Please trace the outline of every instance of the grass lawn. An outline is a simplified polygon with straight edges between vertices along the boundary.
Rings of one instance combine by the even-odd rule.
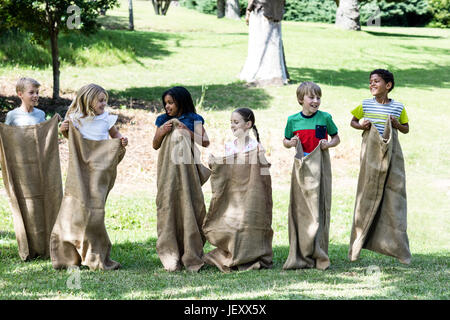
[[[79,287],[67,286],[69,272],[53,270],[48,259],[24,263],[19,258],[10,209],[1,180],[0,199],[0,299],[395,299],[449,299],[450,213],[448,202],[450,194],[450,145],[446,127],[450,120],[448,105],[450,98],[450,30],[422,28],[363,27],[361,32],[345,32],[327,24],[283,22],[283,38],[291,83],[283,87],[249,88],[238,81],[237,76],[246,58],[248,36],[246,22],[221,19],[179,7],[171,7],[165,17],[155,16],[150,1],[134,1],[136,32],[127,32],[127,1],[121,1],[122,6],[101,17],[105,29],[90,37],[71,34],[61,36],[61,94],[68,102],[79,87],[92,82],[102,85],[110,93],[113,112],[119,114],[120,131],[129,137],[128,152],[119,167],[117,182],[107,201],[106,225],[113,246],[111,257],[124,266],[119,271],[109,272],[81,270]],[[191,92],[195,100],[199,102],[203,87],[206,96],[198,111],[206,120],[205,127],[212,145],[203,151],[206,158],[209,152],[216,154],[222,151],[224,142],[232,139],[228,118],[235,107],[250,107],[255,111],[256,123],[270,162],[273,188],[274,267],[270,270],[223,273],[208,265],[197,274],[187,272],[165,273],[156,253],[156,152],[151,147],[155,118],[161,109],[160,94],[172,85],[185,85]],[[347,257],[358,173],[361,132],[350,128],[351,110],[369,96],[368,75],[374,68],[388,68],[394,73],[396,84],[390,97],[405,103],[410,121],[410,133],[400,137],[406,164],[408,207],[408,233],[413,260],[410,266],[402,265],[393,258],[363,250],[359,261],[351,263]],[[341,138],[341,144],[332,151],[333,187],[329,252],[331,267],[326,271],[310,270],[282,271],[289,249],[287,218],[293,151],[285,149],[281,143],[287,116],[299,111],[294,90],[304,80],[316,81],[323,89],[321,109],[332,114]],[[6,35],[0,38],[0,109],[9,107],[17,78],[27,75],[42,82],[42,99],[51,96],[52,71],[48,52],[27,44],[27,35]],[[67,167],[67,142],[61,142],[63,176]],[[208,209],[211,196],[209,181],[203,188]],[[213,247],[206,243],[205,252]]]

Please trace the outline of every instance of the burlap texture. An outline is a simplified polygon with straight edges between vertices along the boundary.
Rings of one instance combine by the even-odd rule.
[[[243,159],[239,163],[237,154],[226,157],[216,158],[210,158],[209,165],[212,171],[211,178],[212,197],[208,213],[203,228],[207,240],[217,248],[205,255],[204,259],[206,263],[217,266],[222,272],[229,272],[234,269],[243,270],[266,268],[271,268],[273,255],[272,248],[273,231],[271,227],[273,206],[272,199],[271,177],[269,170],[270,166],[263,153],[255,150],[238,155]]]
[[[38,256],[49,258],[49,245],[50,235],[58,213],[63,193],[60,164],[58,141],[58,121],[59,117],[56,115],[51,119],[35,125],[23,126],[11,126],[0,123],[0,152],[2,173],[6,192],[9,198],[13,216],[14,228],[18,244],[19,254],[22,260],[28,260]]]
[[[105,217],[105,205],[107,197],[115,182],[118,164],[122,159],[125,153],[125,148],[121,146],[121,139],[113,139],[98,141],[83,139],[79,131],[70,124],[69,129],[69,163],[64,195],[59,213],[51,235],[50,246],[52,264],[55,269],[84,265],[93,270],[99,269],[107,270],[120,268],[120,264],[110,259],[111,243],[107,233],[104,221]]]
[[[374,126],[363,132],[360,167],[349,252],[349,260],[354,261],[358,259],[362,248],[395,257],[402,263],[409,264],[411,260],[407,231],[407,204],[405,171],[403,154],[399,143],[397,130],[392,128],[390,119],[387,120],[383,136],[382,137]]]
[[[310,154],[305,157],[295,157],[293,167],[291,181],[290,202],[288,212],[288,216],[289,238],[290,248],[288,257],[282,269],[318,268],[316,269],[326,270],[330,265],[330,261],[328,255],[328,249],[332,185],[331,172],[331,164],[328,150],[322,151],[319,144]]]
[[[206,182],[210,174],[209,169],[202,165],[199,160],[199,150],[187,135],[177,126],[181,123],[176,119],[172,119],[173,125],[172,131],[166,135],[159,150],[157,168],[157,195],[156,199],[157,211],[157,233],[158,237],[156,247],[158,255],[164,267],[168,271],[180,270],[183,265],[187,270],[197,272],[204,264],[202,258],[205,239],[201,229],[206,212],[205,204],[201,186]]]

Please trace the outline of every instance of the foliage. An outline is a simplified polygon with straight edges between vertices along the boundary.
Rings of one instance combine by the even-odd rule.
[[[190,9],[194,9],[200,12],[208,14],[216,14],[217,10],[217,0],[181,0],[180,3],[181,5]],[[244,16],[247,5],[247,1],[245,0],[239,0],[240,10],[241,17],[242,16]]]
[[[433,18],[429,25],[430,27],[449,28],[450,26],[450,0],[428,0],[430,8],[430,10],[433,16]]]
[[[285,8],[284,20],[291,21],[300,21],[317,22],[334,23],[335,21],[336,11],[337,7],[335,1],[331,0],[287,0]]]

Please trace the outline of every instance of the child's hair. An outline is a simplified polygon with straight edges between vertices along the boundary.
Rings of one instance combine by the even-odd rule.
[[[191,113],[196,113],[196,111],[191,94],[189,92],[186,88],[180,86],[176,86],[172,88],[165,91],[162,95],[162,101],[164,109],[167,114],[167,110],[165,108],[165,103],[164,99],[166,95],[170,95],[173,99],[176,105],[181,112],[181,114],[186,113],[193,112]]]
[[[376,74],[380,76],[386,83],[391,82],[392,84],[392,85],[388,92],[390,92],[394,87],[395,81],[394,83],[394,78],[393,74],[389,71],[385,69],[375,69],[370,73],[369,78],[374,74]]]
[[[35,88],[39,88],[40,87],[40,83],[34,79],[30,78],[23,77],[18,80],[16,86],[16,93],[22,92],[20,93],[23,93],[24,92],[27,85],[30,85]]]
[[[251,130],[252,128],[253,130],[255,135],[258,143],[260,142],[259,134],[257,129],[255,125],[255,118],[254,114],[252,110],[248,108],[239,108],[233,111],[241,115],[244,121],[246,122],[250,121],[252,124]]]
[[[322,95],[321,88],[315,83],[310,81],[306,81],[301,83],[298,87],[296,91],[297,97],[299,101],[303,101],[304,100],[304,96],[311,93],[319,97],[323,96]]]
[[[95,103],[98,98],[99,94],[104,93],[106,97],[106,100],[108,100],[108,94],[106,90],[100,86],[95,84],[89,84],[84,86],[79,89],[75,98],[70,105],[66,114],[66,118],[72,113],[80,117],[95,116],[94,107]]]

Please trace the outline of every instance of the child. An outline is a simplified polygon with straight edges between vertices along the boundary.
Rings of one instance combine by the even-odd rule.
[[[105,89],[95,84],[89,84],[79,89],[76,97],[70,105],[65,117],[66,118],[61,125],[60,130],[63,135],[67,138],[68,137],[69,121],[72,121],[73,125],[77,128],[85,139],[99,141],[108,139],[108,137],[120,139],[123,147],[127,146],[128,142],[127,138],[121,135],[114,125],[117,120],[117,115],[111,115],[105,109],[107,105],[108,95]]]
[[[5,124],[15,126],[21,126],[32,125],[40,123],[45,121],[45,114],[41,109],[35,108],[38,104],[39,96],[39,91],[40,83],[35,80],[31,78],[22,78],[17,81],[16,87],[16,91],[18,96],[21,100],[21,105],[20,107],[8,112],[6,117]]]
[[[192,140],[204,147],[209,146],[209,141],[203,125],[204,121],[202,117],[196,113],[192,98],[188,90],[183,87],[173,87],[162,94],[163,105],[166,113],[157,117],[156,122],[157,129],[153,141],[153,148],[159,151],[157,169],[157,195],[156,199],[157,211],[157,233],[158,237],[156,249],[161,262],[166,270],[171,272],[180,270],[183,266],[190,271],[197,272],[204,264],[203,259],[203,247],[205,240],[201,228],[206,212],[203,194],[201,186],[205,183],[210,174],[209,170],[194,160],[194,156],[197,152],[196,145],[192,144]],[[174,159],[174,155],[181,155],[188,161],[177,163],[178,158]],[[202,177],[202,171],[207,171],[207,175]]]
[[[155,123],[158,128],[153,139],[153,147],[155,150],[159,149],[164,138],[172,129],[172,122],[167,123],[170,119],[177,118],[180,122],[184,129],[188,129],[187,133],[192,137],[190,138],[204,147],[209,147],[209,139],[203,126],[204,122],[203,117],[196,113],[195,107],[190,93],[186,88],[177,86],[165,91],[162,95],[162,102],[166,113],[158,116]]]
[[[302,108],[300,113],[288,117],[283,143],[286,148],[297,147],[298,151],[295,158],[291,178],[291,185],[289,211],[289,240],[290,246],[289,255],[282,269],[316,268],[323,270],[329,268],[328,246],[331,200],[331,164],[328,149],[337,146],[340,142],[337,129],[330,114],[318,110],[321,102],[321,88],[313,82],[303,82],[297,89],[297,99]],[[332,137],[328,143],[328,135]]]
[[[302,111],[289,117],[285,130],[285,137],[282,144],[287,148],[296,147],[299,141],[298,148],[303,150],[303,156],[306,156],[314,150],[319,144],[322,150],[337,146],[340,142],[337,129],[329,113],[318,110],[321,103],[321,88],[313,82],[303,82],[297,89],[297,100],[302,107]],[[331,135],[331,141],[328,142],[327,136]]]
[[[237,108],[231,115],[231,129],[236,139],[225,144],[225,156],[228,156],[237,153],[245,152],[253,150],[260,146],[259,134],[257,129],[255,125],[255,118],[254,114],[252,110],[248,108]],[[256,140],[249,137],[249,129],[253,129],[254,135],[255,133]]]
[[[383,135],[385,124],[388,117],[390,117],[393,127],[405,134],[409,132],[408,116],[404,107],[401,103],[388,98],[388,94],[394,87],[394,78],[392,73],[387,70],[381,69],[376,69],[370,73],[370,82],[369,89],[374,98],[363,100],[362,104],[360,105],[352,111],[353,117],[351,121],[351,126],[356,129],[361,130],[369,130],[372,122],[381,135]],[[364,122],[360,123],[359,122],[362,118],[364,118]]]
[[[399,143],[397,130],[405,134],[409,132],[408,116],[402,103],[389,98],[388,95],[394,87],[394,75],[386,69],[376,69],[371,72],[369,78],[369,88],[373,98],[363,100],[362,104],[352,111],[351,127],[363,131],[360,167],[350,243],[349,258],[352,261],[358,260],[362,248],[398,258],[401,263],[409,264],[411,260],[408,237],[406,232],[407,220],[406,184],[403,154]],[[363,117],[364,121],[359,123]]]
[[[105,212],[105,205],[108,195],[114,184],[117,172],[117,166],[125,154],[125,147],[128,143],[128,139],[122,136],[114,126],[118,116],[109,115],[106,110],[108,95],[106,90],[95,84],[89,84],[79,89],[76,96],[66,114],[66,119],[60,127],[62,134],[69,139],[69,163],[64,195],[55,225],[52,232],[50,242],[50,251],[53,267],[57,269],[83,265],[87,266],[92,270],[114,270],[120,268],[121,264],[110,259],[111,244],[104,224]]]

